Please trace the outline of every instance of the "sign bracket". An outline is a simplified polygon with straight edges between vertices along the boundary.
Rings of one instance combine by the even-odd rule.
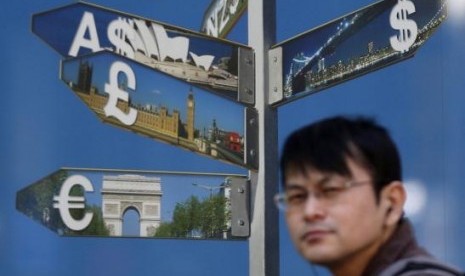
[[[244,122],[245,128],[245,133],[246,141],[244,151],[244,163],[249,167],[254,168],[258,170],[259,163],[258,158],[259,140],[259,136],[258,127],[259,129],[258,120],[258,113],[256,109],[249,107],[245,108],[245,124]]]
[[[255,103],[255,65],[254,50],[247,48],[238,48],[238,101],[245,104],[254,105]]]
[[[283,66],[282,51],[282,47],[279,47],[268,50],[269,77],[268,79],[269,81],[269,87],[270,91],[269,93],[268,104],[272,105],[283,100]]]
[[[229,179],[231,187],[231,233],[233,237],[249,237],[250,235],[250,180],[243,178],[233,178]]]

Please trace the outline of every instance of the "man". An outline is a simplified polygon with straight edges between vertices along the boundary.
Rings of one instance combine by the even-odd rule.
[[[305,127],[291,134],[285,142],[281,159],[281,169],[284,192],[275,197],[278,207],[284,209],[291,239],[302,256],[309,261],[326,267],[335,275],[347,276],[356,275],[463,275],[456,269],[436,261],[423,249],[417,245],[409,221],[403,217],[403,207],[406,200],[406,193],[401,181],[401,166],[398,151],[386,130],[371,120],[360,118],[333,117]]]

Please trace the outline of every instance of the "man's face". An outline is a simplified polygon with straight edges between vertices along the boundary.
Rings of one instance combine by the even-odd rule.
[[[310,169],[304,174],[294,171],[289,173],[286,177],[286,192],[288,196],[289,204],[286,214],[286,219],[291,237],[299,252],[308,260],[315,263],[328,266],[336,265],[341,262],[350,261],[363,255],[368,256],[374,253],[382,242],[383,237],[386,212],[377,202],[374,193],[370,175],[366,170],[348,158],[348,164],[352,177],[345,177],[335,174],[326,174]],[[352,185],[343,186],[350,181],[354,181]]]

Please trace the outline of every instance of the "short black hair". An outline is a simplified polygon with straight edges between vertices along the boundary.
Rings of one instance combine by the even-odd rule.
[[[358,164],[368,170],[372,178],[377,199],[380,192],[384,186],[393,181],[401,181],[401,162],[397,148],[386,129],[372,119],[364,117],[353,117],[337,116],[318,121],[295,131],[285,141],[280,162],[282,184],[285,185],[286,174],[291,169],[300,170],[304,175],[309,168],[326,173],[336,173],[343,176],[351,176],[346,160],[348,157]]]

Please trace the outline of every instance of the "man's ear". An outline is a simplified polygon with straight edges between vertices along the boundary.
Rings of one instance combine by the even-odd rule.
[[[406,191],[401,181],[393,181],[382,189],[380,197],[381,202],[381,206],[385,211],[385,226],[391,226],[396,225],[399,220],[403,214],[403,210],[406,199]]]

